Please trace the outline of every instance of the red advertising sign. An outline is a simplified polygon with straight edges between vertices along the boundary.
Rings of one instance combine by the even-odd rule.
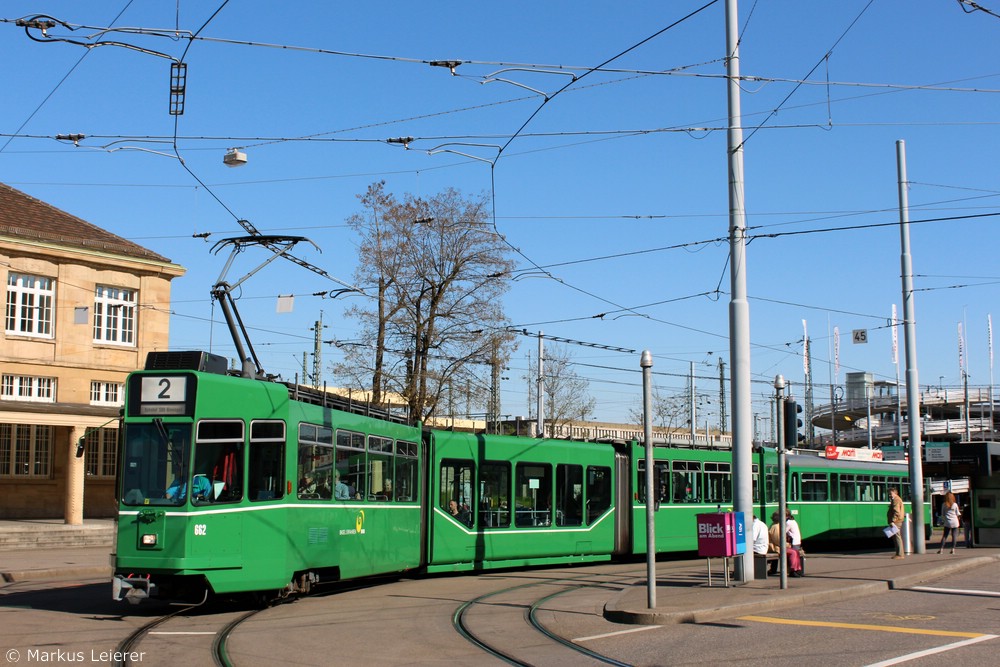
[[[736,554],[735,518],[733,513],[696,514],[698,541],[698,552],[700,557],[729,557]]]
[[[883,451],[874,449],[862,449],[827,445],[825,449],[825,458],[835,460],[852,460],[879,461],[883,461]]]

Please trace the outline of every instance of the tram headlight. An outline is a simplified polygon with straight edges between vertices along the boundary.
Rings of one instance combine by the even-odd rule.
[[[151,547],[156,546],[157,540],[157,534],[143,534],[141,537],[141,545],[147,547]]]

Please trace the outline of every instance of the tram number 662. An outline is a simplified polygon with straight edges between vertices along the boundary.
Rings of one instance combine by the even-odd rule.
[[[205,536],[207,533],[207,528],[206,524],[195,524],[193,527],[193,531],[195,536]]]

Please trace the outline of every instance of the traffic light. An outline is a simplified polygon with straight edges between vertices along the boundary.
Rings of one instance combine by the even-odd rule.
[[[799,415],[802,413],[802,407],[792,398],[790,397],[785,399],[784,404],[783,420],[784,436],[784,444],[787,449],[790,449],[804,445],[805,439],[805,435],[800,432],[803,422]]]

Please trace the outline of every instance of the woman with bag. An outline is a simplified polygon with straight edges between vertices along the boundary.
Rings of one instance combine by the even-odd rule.
[[[950,553],[954,555],[958,534],[958,530],[961,524],[961,511],[953,493],[949,491],[945,496],[944,503],[941,510],[941,516],[943,527],[943,533],[940,545],[937,554],[942,553],[949,535],[952,537],[951,549]]]

